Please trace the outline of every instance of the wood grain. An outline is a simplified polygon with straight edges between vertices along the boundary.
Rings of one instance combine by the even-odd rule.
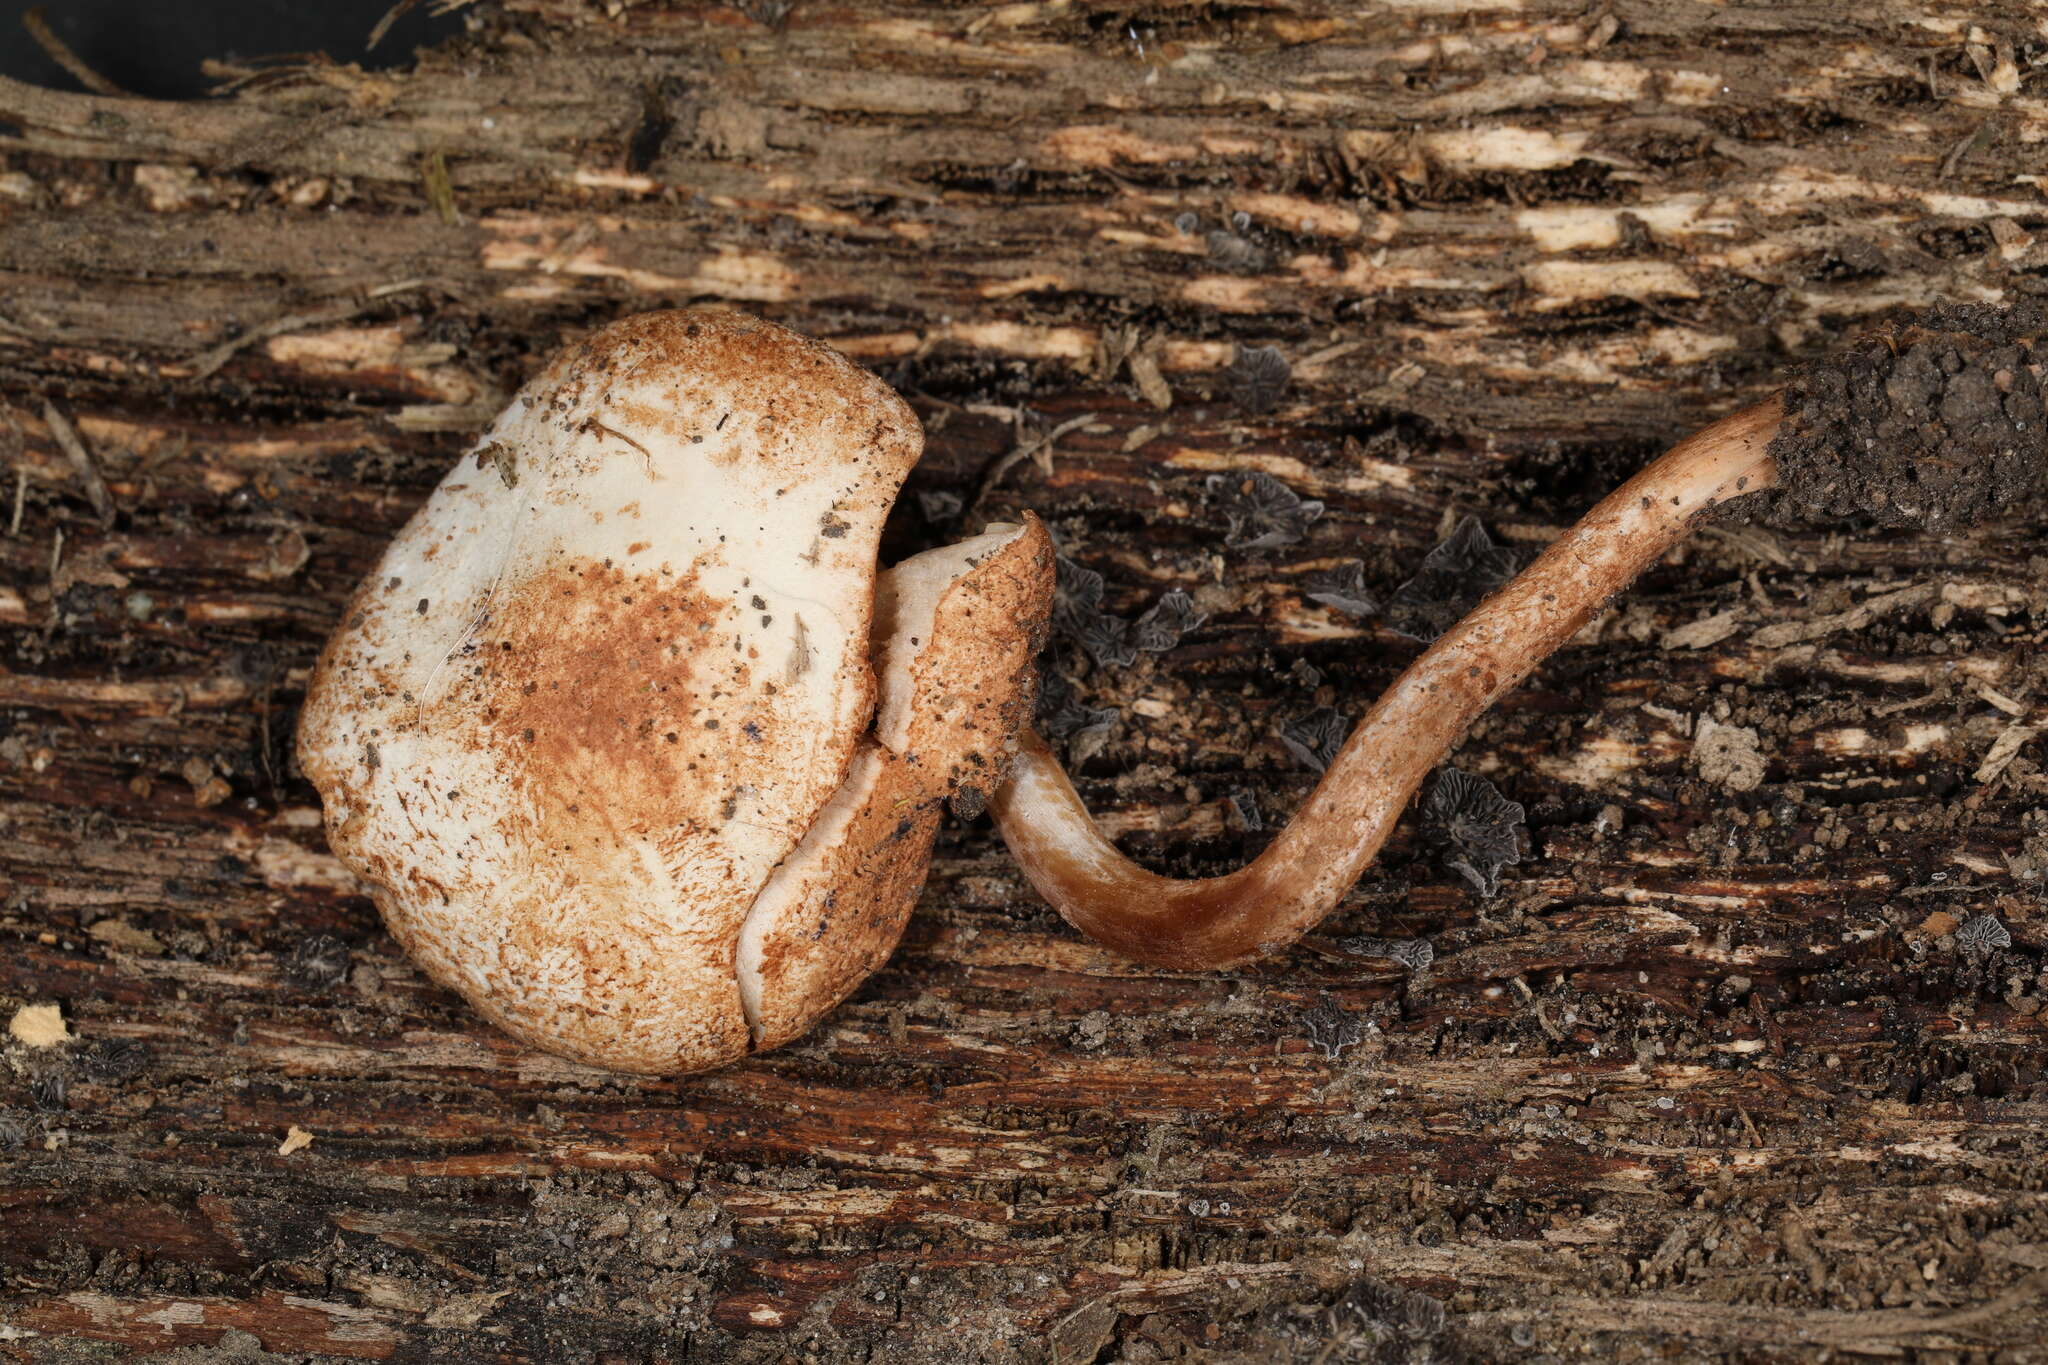
[[[1484,721],[1456,757],[1528,808],[1529,856],[1483,901],[1409,822],[1321,937],[1227,975],[1140,970],[1076,939],[1021,885],[985,823],[950,829],[904,948],[801,1043],[708,1077],[646,1082],[585,1070],[512,1045],[411,970],[330,854],[288,742],[307,668],[348,591],[493,408],[561,342],[635,308],[723,302],[831,340],[907,393],[931,436],[887,539],[892,559],[1028,506],[1130,617],[1178,586],[1209,618],[1173,650],[1112,671],[1063,655],[1082,702],[1120,715],[1073,750],[1084,790],[1128,851],[1166,869],[1220,871],[1260,846],[1230,797],[1277,823],[1310,786],[1276,731],[1320,703],[1357,714],[1417,646],[1304,597],[1309,575],[1356,558],[1382,601],[1464,513],[1526,556],[1658,447],[1764,393],[1784,364],[1894,304],[2040,293],[2048,218],[2036,152],[2048,126],[2039,7],[1979,3],[1318,5],[612,5],[512,0],[404,73],[287,67],[211,103],[173,106],[0,85],[0,1007],[60,1002],[74,1042],[0,1052],[0,1359],[57,1362],[209,1346],[217,1359],[1100,1361],[1366,1358],[2038,1361],[2048,1307],[2041,705],[2048,554],[2031,525],[1948,538],[1718,525],[1673,555]],[[1328,507],[1298,543],[1234,549],[1209,474],[1259,470]],[[1701,719],[1754,732],[1763,783],[1737,792],[1701,775]],[[1429,940],[1423,971],[1342,951],[1357,934]],[[1289,375],[1269,406],[1233,361],[1276,347]],[[112,509],[108,525],[44,406],[74,427]],[[1983,915],[2012,942],[1974,950],[1962,927]],[[453,199],[446,222],[425,168],[438,155]]]

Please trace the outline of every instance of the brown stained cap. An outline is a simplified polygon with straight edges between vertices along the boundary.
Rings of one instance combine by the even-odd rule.
[[[882,575],[875,655],[882,689],[873,738],[856,758],[853,774],[758,899],[740,940],[740,978],[759,1046],[774,1047],[803,1033],[814,1019],[873,972],[894,948],[921,887],[942,803],[951,798],[983,799],[1002,781],[1012,738],[1028,719],[1035,688],[1034,657],[1039,640],[1017,624],[1045,620],[1055,577],[1050,539],[1035,517],[1022,526],[997,525],[972,540],[917,556]]]
[[[908,757],[872,729],[877,692],[870,652],[880,526],[923,442],[915,417],[887,386],[826,347],[764,322],[721,312],[664,312],[624,319],[563,352],[521,392],[406,526],[349,607],[313,678],[298,737],[302,764],[324,797],[332,846],[367,882],[392,931],[428,972],[509,1032],[539,1047],[619,1070],[677,1073],[719,1064],[747,1051],[752,1032],[736,954],[757,898],[847,786],[866,782],[874,760]],[[1040,553],[1042,528],[1008,528],[954,568],[974,582],[977,565]],[[878,963],[900,930],[900,918],[856,948],[822,937],[820,950]],[[921,812],[953,788],[951,749],[938,784],[921,771],[911,799]],[[1027,685],[1022,669],[978,681],[984,700]],[[890,865],[913,894],[926,869],[922,852]],[[812,1009],[778,1004],[790,1037],[833,1000]],[[1000,766],[1011,738],[991,728],[981,760]],[[899,662],[908,671],[939,657],[926,647]],[[1029,618],[1028,592],[1007,607]],[[872,788],[904,796],[893,778]]]

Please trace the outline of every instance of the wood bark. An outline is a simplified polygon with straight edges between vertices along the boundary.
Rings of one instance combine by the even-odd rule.
[[[2047,267],[2048,7],[1941,0],[1704,5],[1665,0],[1213,5],[647,5],[509,0],[402,74],[310,65],[264,71],[217,102],[161,105],[0,85],[0,1011],[58,1003],[70,1042],[6,1042],[0,1088],[0,1358],[611,1360],[1671,1359],[2048,1361],[2042,725],[2048,557],[2032,525],[1948,537],[1716,525],[1679,550],[1484,721],[1455,758],[1527,808],[1528,857],[1478,896],[1411,819],[1321,937],[1233,973],[1146,971],[1075,938],[1019,882],[985,823],[951,829],[906,942],[886,969],[801,1043],[710,1076],[651,1082],[591,1072],[511,1045],[409,967],[330,853],[287,742],[308,667],[356,579],[494,408],[562,340],[641,307],[726,303],[823,337],[889,377],[927,420],[930,447],[890,531],[892,557],[1031,507],[1127,619],[1179,587],[1208,618],[1171,650],[1112,668],[1063,652],[1078,704],[1117,713],[1069,751],[1108,828],[1155,867],[1216,872],[1251,853],[1312,783],[1278,735],[1319,704],[1355,715],[1418,647],[1386,626],[1314,604],[1305,581],[1353,559],[1383,602],[1464,514],[1526,555],[1659,446],[1767,391],[1784,365],[1895,305],[2039,294]],[[1230,489],[1258,471],[1325,509],[1265,547],[1230,534]],[[1435,961],[1415,971],[1351,944],[1356,935],[1428,942]]]

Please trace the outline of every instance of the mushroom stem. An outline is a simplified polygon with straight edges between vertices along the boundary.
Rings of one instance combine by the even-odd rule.
[[[1009,781],[991,803],[1006,842],[1033,885],[1076,929],[1142,963],[1195,970],[1224,966],[1283,948],[1327,915],[1375,856],[1417,787],[1489,705],[1521,682],[1545,657],[1574,636],[1596,610],[1687,534],[1697,514],[1725,499],[1774,486],[1777,468],[1766,451],[1784,416],[1782,397],[1775,395],[1690,435],[1603,500],[1516,577],[1438,640],[1407,669],[1358,724],[1306,804],[1257,860],[1226,876],[1188,881],[1155,874],[1126,859],[1098,830],[1055,755],[1041,737],[1026,729]]]

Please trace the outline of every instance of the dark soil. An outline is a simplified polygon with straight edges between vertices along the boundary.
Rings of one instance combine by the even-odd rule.
[[[2037,511],[2048,488],[2048,421],[2044,421],[2038,341],[2048,322],[2037,305],[2010,309],[1951,304],[1899,319],[1842,351],[1807,364],[1786,386],[1787,421],[1769,449],[1779,464],[1781,487],[1774,510],[1779,517],[1828,524],[1852,519],[1939,531]]]

